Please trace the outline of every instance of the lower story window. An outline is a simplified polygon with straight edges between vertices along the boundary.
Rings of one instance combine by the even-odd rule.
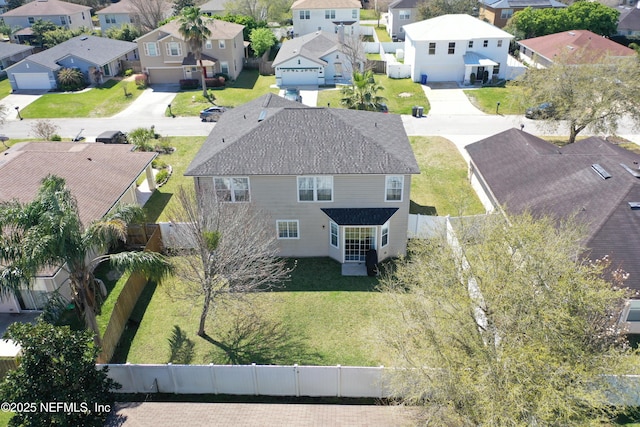
[[[389,224],[388,222],[381,226],[381,247],[382,247],[386,246],[389,242]]]
[[[299,220],[277,220],[278,239],[299,239]]]
[[[330,222],[330,243],[332,247],[338,248],[339,246],[339,228],[337,224],[333,222]]]

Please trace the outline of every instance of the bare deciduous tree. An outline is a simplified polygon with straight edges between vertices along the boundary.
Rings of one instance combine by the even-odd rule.
[[[166,11],[171,9],[171,4],[165,0],[129,0],[136,14],[137,19],[137,24],[147,31],[150,31],[158,27],[159,22],[163,21],[167,15]]]
[[[52,136],[57,133],[60,127],[49,120],[37,120],[31,127],[31,133],[36,137],[43,140],[50,141],[52,140]]]
[[[276,231],[268,216],[250,203],[229,203],[216,200],[215,193],[200,192],[196,198],[195,191],[180,188],[176,194],[178,202],[170,212],[171,222],[176,223],[173,241],[176,246],[190,246],[189,248],[176,250],[183,256],[178,258],[177,273],[188,285],[175,296],[192,299],[201,298],[203,303],[198,330],[198,336],[205,336],[205,322],[208,315],[213,316],[219,306],[230,299],[241,299],[248,293],[265,291],[279,286],[289,278],[291,270],[284,259],[277,257]]]

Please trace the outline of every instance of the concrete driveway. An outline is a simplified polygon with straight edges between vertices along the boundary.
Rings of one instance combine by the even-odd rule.
[[[421,85],[429,101],[431,107],[428,115],[486,115],[482,111],[473,106],[461,88],[454,82],[436,82],[425,85]]]
[[[175,97],[179,89],[179,85],[168,85],[154,85],[146,89],[130,106],[113,116],[111,118],[128,118],[137,116],[158,117],[165,117],[165,112]]]
[[[18,112],[17,107],[21,110],[39,98],[48,91],[21,91],[17,93],[12,93],[0,100],[0,104],[4,105],[7,109],[6,120],[14,120],[18,119]]]

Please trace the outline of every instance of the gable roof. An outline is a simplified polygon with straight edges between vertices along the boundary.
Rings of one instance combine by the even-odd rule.
[[[388,9],[407,8],[417,8],[418,6],[422,1],[423,0],[395,0],[389,4]]]
[[[361,9],[361,4],[359,0],[297,0],[292,4],[291,9],[355,9]]]
[[[587,55],[581,55],[581,62],[596,62],[606,56],[620,57],[625,56],[632,56],[637,55],[635,51],[604,37],[587,30],[572,30],[524,40],[518,41],[518,44],[524,46],[539,55],[551,61],[556,56],[568,52],[573,55],[574,52],[587,52]]]
[[[96,15],[107,14],[128,14],[135,10],[130,0],[121,0],[115,3],[112,3],[108,6],[96,12]]]
[[[0,200],[18,200],[23,203],[31,201],[37,192],[42,179],[51,173],[64,178],[73,195],[77,200],[80,218],[85,225],[104,216],[130,187],[155,157],[156,153],[142,152],[131,152],[131,145],[115,144],[59,142],[49,143],[32,143],[16,144],[7,151],[0,161],[0,179],[4,184],[0,189]]]
[[[493,38],[511,39],[514,36],[489,23],[465,14],[448,14],[402,26],[405,32],[412,40],[466,40],[484,37]]]
[[[211,37],[213,40],[228,39],[233,39],[240,33],[243,31],[244,27],[243,25],[215,19],[204,17],[207,27],[211,32]],[[144,35],[135,40],[136,41],[146,37],[150,34],[157,33],[157,40],[161,39],[169,35],[173,36],[183,41],[183,36],[181,35],[179,30],[180,24],[177,19],[171,21]]]
[[[282,63],[298,56],[326,65],[326,61],[321,58],[334,51],[338,50],[342,47],[338,39],[338,36],[332,33],[324,31],[318,31],[316,32],[303,35],[284,42],[281,47],[273,62],[274,67]]]
[[[211,11],[224,11],[225,7],[225,4],[229,1],[227,0],[210,0],[199,6],[201,11],[204,12],[208,13]]]
[[[528,210],[534,215],[551,215],[558,218],[567,218],[573,215],[588,226],[586,244],[591,250],[590,256],[595,259],[609,254],[616,268],[620,267],[631,275],[627,285],[640,290],[640,210],[632,210],[628,202],[640,202],[640,170],[637,163],[640,156],[612,144],[598,137],[593,137],[559,148],[548,142],[519,130],[511,129],[467,146],[473,168],[477,171],[497,202],[511,212],[520,213]],[[593,168],[594,163],[600,166],[612,176],[604,180]],[[621,165],[626,165],[637,177]]]
[[[54,15],[71,15],[83,12],[88,12],[92,9],[90,7],[62,1],[56,0],[35,0],[4,13],[0,16],[5,17],[41,16]]]
[[[57,70],[61,66],[56,62],[68,56],[73,56],[94,64],[101,66],[106,64],[136,49],[137,45],[136,43],[89,35],[80,35],[36,54],[31,55],[23,61],[30,61],[44,66],[52,70]]]
[[[342,174],[412,174],[420,172],[399,115],[362,111],[311,107],[287,100],[274,94],[269,94],[226,112],[221,118],[186,171],[185,176],[277,175]]]
[[[564,8],[568,6],[560,1],[554,0],[481,0],[481,3],[491,8],[495,9],[510,8],[514,8],[523,9],[528,7],[535,8]]]
[[[21,53],[33,50],[33,46],[19,44],[11,43],[0,43],[0,59],[5,58]]]
[[[626,7],[621,7],[617,9],[621,12],[620,13],[618,25],[618,30],[625,30],[640,31],[640,8],[636,7],[632,8]]]

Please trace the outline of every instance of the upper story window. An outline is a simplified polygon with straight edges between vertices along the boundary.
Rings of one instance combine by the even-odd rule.
[[[334,10],[325,10],[325,19],[335,19],[336,11]]]
[[[157,45],[155,42],[146,42],[148,43],[144,43],[144,45],[145,55],[150,56],[158,56],[158,52]]]
[[[474,43],[473,40],[470,40],[468,43],[468,47],[469,49],[473,48]]]
[[[513,13],[513,9],[502,9],[501,12],[501,19],[508,19],[512,17]]]
[[[448,47],[448,54],[450,55],[455,54],[455,42],[449,42]]]
[[[358,9],[353,9],[352,12],[352,19],[358,19]]]
[[[498,40],[497,43],[497,47],[502,47],[502,42],[503,42],[502,40]]]
[[[429,45],[428,54],[431,55],[435,55],[436,51],[436,43],[434,42],[430,42]]]
[[[219,40],[219,49],[225,49],[226,47],[226,41],[224,40]]]
[[[28,22],[31,24],[35,23],[35,21],[34,17],[28,17]]]
[[[385,201],[402,201],[404,180],[404,176],[387,176],[385,183]]]
[[[409,20],[410,18],[410,10],[400,10],[399,13],[399,19],[402,20]]]
[[[108,24],[114,24],[116,23],[116,19],[115,15],[105,15],[105,22]]]
[[[82,12],[81,13],[82,20],[86,19],[85,18],[85,14],[86,13]],[[71,20],[69,17],[69,21],[71,24]]]
[[[212,40],[208,39],[207,39],[205,43],[205,49],[212,49]]]
[[[310,18],[310,10],[300,10],[299,13],[299,18],[302,20],[309,20]]]
[[[166,46],[167,48],[167,55],[172,56],[182,56],[181,48],[181,44],[178,42],[168,42]]]
[[[488,47],[488,40],[484,40],[483,43],[483,47],[486,47],[484,48]]]
[[[332,201],[333,185],[333,176],[302,176],[297,178],[298,186],[298,201]]]
[[[246,202],[250,201],[249,178],[247,177],[216,177],[214,180],[214,189],[218,200],[232,202]]]

